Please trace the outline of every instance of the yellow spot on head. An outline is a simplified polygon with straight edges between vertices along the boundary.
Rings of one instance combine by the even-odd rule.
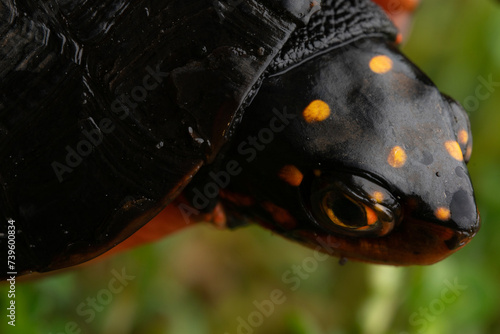
[[[306,122],[310,123],[323,121],[329,117],[330,113],[330,108],[326,102],[319,100],[314,100],[305,108],[303,112],[303,116]]]
[[[464,145],[467,144],[469,138],[468,133],[466,130],[460,130],[458,134],[458,141],[462,144]]]
[[[383,193],[379,191],[375,191],[372,195],[372,196],[375,200],[377,203],[381,203],[384,199],[384,197]]]
[[[463,155],[460,147],[457,141],[449,141],[445,142],[445,147],[449,154],[455,159],[459,161],[463,161]]]
[[[395,167],[393,168],[398,168],[402,167],[405,163],[407,158],[407,156],[403,148],[399,146],[396,146],[392,148],[391,152],[390,152],[387,160],[390,166]]]
[[[283,180],[289,184],[293,186],[299,186],[301,183],[303,179],[303,175],[300,170],[296,167],[292,165],[285,165],[279,172],[278,176]]]
[[[451,215],[450,210],[444,207],[440,207],[436,209],[434,213],[436,217],[440,220],[445,221],[450,219]]]
[[[468,145],[467,149],[466,150],[466,154],[464,158],[467,161],[469,161],[470,158],[472,153],[472,145]]]
[[[380,74],[384,74],[392,69],[393,63],[391,59],[387,56],[383,55],[378,55],[380,56],[376,56],[371,59],[369,65],[371,70],[376,73]]]

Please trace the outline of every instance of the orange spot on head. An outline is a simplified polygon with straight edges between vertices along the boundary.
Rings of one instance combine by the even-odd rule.
[[[436,217],[440,220],[445,221],[450,219],[451,215],[450,210],[444,207],[440,207],[436,209],[434,213]]]
[[[464,158],[467,162],[470,158],[472,153],[472,145],[468,145],[466,150],[466,154]]]
[[[390,152],[387,160],[390,166],[395,167],[393,168],[398,168],[402,167],[405,163],[407,159],[407,157],[406,153],[403,148],[399,146],[396,146],[392,148]]]
[[[313,172],[316,177],[320,177],[322,173],[321,170],[317,169],[316,168]]]
[[[375,191],[372,195],[372,196],[375,200],[377,203],[381,203],[384,199],[384,197],[383,193],[379,191]]]
[[[460,147],[457,141],[449,141],[445,142],[445,147],[449,154],[455,159],[459,161],[463,161],[463,155]]]
[[[372,71],[379,74],[383,74],[391,70],[393,65],[393,63],[391,59],[387,56],[383,55],[373,57],[370,61],[369,66]]]
[[[303,179],[303,175],[301,171],[296,167],[292,165],[285,165],[279,172],[278,176],[284,181],[293,186],[299,186],[301,183]]]
[[[311,123],[316,122],[320,122],[328,118],[331,112],[330,108],[326,102],[319,100],[314,100],[305,108],[302,114],[306,122]]]
[[[467,144],[469,137],[468,132],[465,130],[460,130],[458,134],[458,140],[460,143],[464,145]]]

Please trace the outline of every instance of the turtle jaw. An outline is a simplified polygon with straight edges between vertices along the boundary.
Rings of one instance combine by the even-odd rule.
[[[417,265],[429,265],[440,261],[462,248],[473,238],[479,229],[479,212],[476,223],[471,225],[470,231],[458,230],[431,222],[408,217],[404,218],[400,225],[386,236],[375,238],[371,237],[359,238],[349,237],[321,232],[315,232],[304,230],[295,231],[294,236],[302,243],[309,247],[330,255],[357,261],[400,266]]]

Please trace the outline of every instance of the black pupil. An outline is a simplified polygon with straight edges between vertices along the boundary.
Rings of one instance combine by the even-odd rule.
[[[366,225],[366,222],[364,210],[352,201],[345,197],[340,197],[329,195],[328,196],[326,203],[328,207],[332,210],[335,216],[344,224],[348,226],[355,227],[361,227]]]

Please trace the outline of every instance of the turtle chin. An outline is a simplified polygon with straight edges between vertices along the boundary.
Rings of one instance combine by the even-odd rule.
[[[429,265],[440,261],[462,248],[475,236],[480,226],[479,215],[476,224],[471,224],[471,230],[458,230],[431,222],[416,219],[411,217],[403,219],[402,223],[389,234],[379,238],[367,237],[352,237],[318,231],[296,230],[294,236],[297,240],[309,247],[330,255],[365,262],[400,266],[417,265]]]

